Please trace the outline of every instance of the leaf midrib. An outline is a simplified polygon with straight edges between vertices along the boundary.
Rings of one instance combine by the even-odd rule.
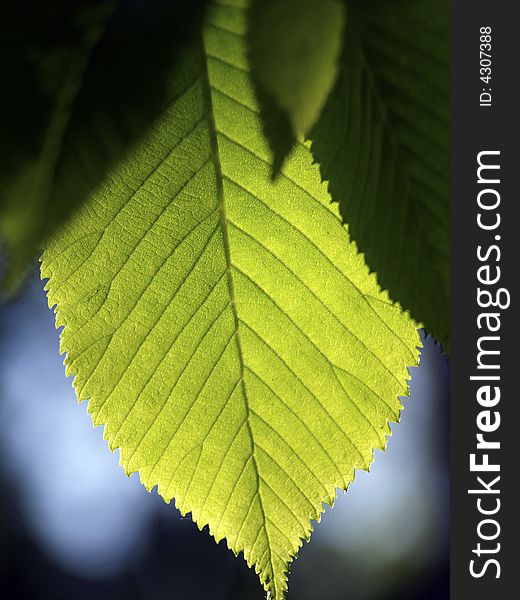
[[[255,443],[251,423],[251,416],[245,379],[245,365],[240,334],[240,318],[238,314],[234,281],[232,271],[233,266],[228,229],[228,219],[226,214],[225,197],[223,182],[224,178],[222,170],[218,140],[218,131],[215,120],[212,97],[212,88],[210,83],[207,62],[207,55],[202,33],[199,41],[201,73],[201,83],[204,107],[209,132],[211,157],[214,167],[217,191],[218,214],[222,232],[226,264],[226,275],[231,306],[235,328],[235,337],[240,369],[240,382],[246,416],[246,423],[251,445],[251,457],[256,479],[256,494],[259,500],[263,523],[259,530],[264,530],[266,535],[273,587],[276,591],[275,569],[273,562],[273,555],[267,527],[267,520],[260,488],[261,479],[258,464],[255,453]]]

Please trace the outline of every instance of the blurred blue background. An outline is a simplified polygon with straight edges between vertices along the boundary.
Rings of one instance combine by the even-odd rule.
[[[118,464],[118,454],[110,454],[100,428],[94,429],[85,404],[77,403],[70,379],[65,378],[53,313],[48,309],[42,282],[35,276],[18,299],[0,308],[0,598],[7,600],[87,600],[260,600],[264,597],[255,577],[241,558],[235,559],[223,543],[216,545],[205,530],[201,534],[189,518],[181,518],[176,509],[142,487],[136,475],[127,478]],[[334,510],[327,509],[309,544],[305,544],[292,568],[289,600],[441,600],[449,598],[448,364],[433,341],[425,338],[420,367],[411,370],[411,398],[406,400],[401,425],[394,425],[386,453],[377,452],[370,474],[359,471],[347,494],[339,494]]]

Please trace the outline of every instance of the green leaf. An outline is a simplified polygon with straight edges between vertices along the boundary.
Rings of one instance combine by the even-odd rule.
[[[335,87],[317,125],[311,133],[312,149],[334,200],[339,201],[341,214],[349,226],[350,233],[382,287],[389,290],[390,297],[397,301],[449,351],[450,337],[449,250],[450,246],[449,177],[450,168],[449,45],[449,3],[445,0],[386,0],[382,2],[350,2],[342,69]]]
[[[149,1],[142,15],[132,3],[112,0],[73,3],[62,0],[51,4],[30,0],[7,7],[0,22],[2,46],[2,71],[9,83],[1,99],[0,114],[2,131],[7,133],[0,143],[0,239],[5,244],[8,256],[8,268],[3,286],[12,291],[20,283],[25,269],[42,245],[89,195],[113,163],[122,157],[165,107],[164,90],[178,50],[201,15],[204,1],[198,0],[186,8],[156,0]]]
[[[252,0],[249,17],[248,40],[252,77],[255,84],[264,122],[265,132],[274,154],[274,172],[278,171],[285,157],[293,145],[295,139],[307,133],[316,122],[337,77],[345,17],[345,8],[342,0]]]
[[[275,182],[270,178],[271,153],[262,132],[245,49],[245,3],[235,0],[234,6],[218,4],[207,18],[203,38],[189,50],[170,81],[169,104],[158,122],[125,161],[115,167],[76,216],[48,246],[42,258],[42,277],[47,279],[49,306],[57,305],[57,326],[62,326],[61,347],[79,399],[88,400],[95,425],[103,424],[111,449],[120,448],[122,465],[127,473],[139,471],[143,485],[174,501],[184,515],[189,512],[200,528],[207,525],[217,541],[225,537],[229,547],[253,565],[272,600],[285,598],[287,567],[323,510],[322,502],[332,504],[337,488],[347,489],[356,468],[368,469],[375,448],[385,448],[390,422],[399,420],[400,396],[407,394],[407,365],[417,365],[419,339],[414,322],[381,292],[340,220],[337,205],[332,204],[308,147],[300,142]]]

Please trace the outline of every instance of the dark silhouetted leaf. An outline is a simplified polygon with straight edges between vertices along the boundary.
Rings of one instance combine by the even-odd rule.
[[[312,150],[333,198],[340,203],[340,210],[352,236],[365,256],[369,267],[376,272],[380,285],[418,321],[449,351],[450,298],[449,293],[449,176],[450,168],[449,135],[450,126],[449,79],[449,3],[445,0],[387,0],[379,2],[349,2],[349,15],[342,68],[336,85],[317,125],[311,133]]]

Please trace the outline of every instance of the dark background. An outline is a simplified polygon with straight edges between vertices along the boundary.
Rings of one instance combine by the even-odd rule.
[[[235,558],[222,542],[217,546],[206,531],[200,532],[189,518],[182,518],[176,509],[142,487],[136,475],[127,479],[102,437],[102,428],[93,428],[85,403],[77,404],[70,379],[65,378],[52,311],[48,309],[42,283],[36,273],[19,298],[0,307],[0,598],[7,600],[207,600],[260,600],[264,597],[256,577],[241,558]],[[313,535],[311,544],[305,544],[291,569],[289,600],[442,600],[449,597],[449,578],[448,363],[431,339],[426,339],[420,367],[412,369],[411,398],[406,400],[401,424],[393,428],[386,453],[378,452],[370,473],[359,472],[347,495],[339,494],[334,510],[328,509]]]

